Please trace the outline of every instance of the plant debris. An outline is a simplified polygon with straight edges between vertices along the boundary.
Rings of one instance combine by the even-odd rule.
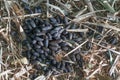
[[[0,7],[0,80],[58,80],[119,80],[120,70],[120,42],[119,44],[120,38],[120,28],[119,24],[120,20],[120,13],[119,9],[120,1],[118,0],[13,0],[0,0]]]

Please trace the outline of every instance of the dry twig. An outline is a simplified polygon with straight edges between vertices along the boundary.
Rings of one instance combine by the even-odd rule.
[[[72,50],[63,56],[65,57],[72,53],[76,50],[78,49],[88,41],[88,39],[81,44]]]

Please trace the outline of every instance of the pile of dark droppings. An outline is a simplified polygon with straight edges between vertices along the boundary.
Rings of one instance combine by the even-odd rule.
[[[50,19],[44,20],[42,19],[37,17],[31,18],[26,18],[23,22],[23,28],[26,34],[27,38],[27,39],[23,41],[23,46],[26,46],[28,50],[27,50],[23,52],[23,56],[27,57],[30,62],[31,63],[35,65],[39,65],[39,62],[43,64],[45,64],[48,66],[43,66],[42,69],[45,73],[45,74],[49,72],[49,71],[53,71],[53,74],[57,74],[61,73],[74,72],[73,65],[77,65],[81,67],[82,67],[82,57],[80,55],[80,50],[78,50],[71,54],[70,56],[66,57],[66,61],[63,60],[58,60],[57,61],[56,56],[58,56],[57,58],[61,57],[66,53],[75,48],[69,44],[68,43],[67,41],[72,40],[77,40],[78,37],[72,36],[75,35],[81,37],[81,34],[72,34],[66,31],[66,29],[71,27],[68,23],[68,21],[66,17],[61,17],[57,15],[57,16],[49,18]],[[68,60],[70,60],[74,62],[76,63],[74,64],[67,62],[67,61]],[[73,25],[75,25],[74,23]],[[69,57],[69,59],[67,58]]]
[[[82,50],[80,49],[79,49],[75,51],[71,54],[66,57],[63,57],[64,55],[76,47],[77,45],[72,45],[75,43],[79,44],[78,45],[83,42],[84,42],[85,38],[87,37],[88,38],[94,37],[96,39],[101,39],[102,36],[98,34],[101,33],[103,33],[102,32],[104,28],[101,26],[95,28],[92,26],[88,26],[93,29],[94,29],[99,32],[97,33],[96,33],[92,30],[90,28],[86,34],[86,37],[83,35],[85,35],[85,34],[81,32],[77,33],[72,32],[67,32],[66,29],[70,29],[83,28],[81,27],[75,23],[73,23],[69,24],[69,21],[66,16],[55,15],[55,16],[44,19],[40,17],[29,17],[24,19],[23,24],[23,28],[27,37],[26,40],[23,41],[23,47],[25,47],[25,49],[22,54],[23,56],[27,57],[27,58],[32,65],[34,65],[35,69],[39,71],[41,71],[41,69],[46,76],[49,72],[52,72],[52,75],[56,75],[57,74],[73,72],[75,71],[75,67],[80,68],[82,68],[84,62],[81,55]],[[32,10],[27,6],[25,6],[25,10],[30,14],[35,13],[41,13],[42,15],[42,11],[39,5]],[[92,43],[88,41],[84,46],[84,50],[82,51],[87,51],[92,48]],[[116,44],[116,38],[114,38],[110,37],[109,42],[111,44]],[[36,73],[34,77],[34,78],[37,77]],[[108,39],[107,37],[106,41]]]
[[[70,41],[75,41],[79,43],[81,42],[82,36],[83,33],[70,33],[65,30],[68,29],[73,29],[76,27],[78,27],[78,25],[74,23],[70,24],[69,25],[69,21],[66,16],[64,16],[56,15],[56,16],[48,18],[49,19],[43,19],[39,17],[33,17],[25,18],[23,22],[23,26],[22,26],[27,37],[22,43],[23,43],[23,47],[25,47],[25,49],[22,54],[23,56],[27,57],[27,58],[32,65],[34,65],[35,69],[40,70],[42,70],[45,75],[52,71],[52,75],[56,75],[57,74],[73,72],[74,71],[74,67],[78,67],[82,68],[83,64],[83,60],[80,54],[80,49],[76,50],[75,52],[71,54],[67,57],[63,57],[65,54],[75,48],[75,46],[71,46],[70,43]],[[35,13],[40,11],[38,6],[37,9],[35,7]],[[30,11],[29,11],[30,13],[32,12]],[[38,9],[39,11],[36,10]],[[72,63],[73,62],[75,63]]]

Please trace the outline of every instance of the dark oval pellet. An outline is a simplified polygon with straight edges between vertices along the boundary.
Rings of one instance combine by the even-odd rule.
[[[38,32],[34,35],[38,36],[42,36],[46,34],[43,32]]]
[[[41,49],[36,49],[35,48],[36,52],[40,53],[44,53],[45,52]]]
[[[91,42],[87,42],[86,45],[86,49],[88,50],[92,48],[92,43]]]
[[[103,33],[102,32],[104,28],[101,26],[97,26],[97,29],[96,29],[99,33]]]
[[[33,54],[34,56],[39,57],[41,55],[39,53],[35,52]]]
[[[51,17],[50,19],[49,17],[50,22],[54,24],[58,22],[57,21],[55,18]]]
[[[49,53],[50,51],[50,49],[49,48],[43,47],[43,50]]]
[[[40,6],[38,6],[34,8],[34,12],[37,13],[41,13],[42,11]]]
[[[59,46],[59,44],[54,42],[55,41],[53,41],[49,43],[51,47],[52,46],[57,47]]]
[[[25,21],[28,26],[29,24],[32,28],[36,28],[36,25],[34,21],[30,18],[27,18],[29,19],[25,19],[27,20]]]
[[[42,28],[42,31],[47,31],[52,29],[52,26],[50,25],[48,26],[46,26]]]
[[[47,47],[48,47],[49,43],[49,41],[50,40],[46,39],[44,41],[44,46]]]
[[[44,54],[47,58],[48,54],[46,51]]]
[[[34,40],[33,39],[32,44],[36,44],[37,42],[38,41]]]
[[[36,45],[33,46],[38,49],[42,47],[41,46],[36,44]]]
[[[44,61],[40,58],[35,59],[38,60],[40,62]]]
[[[44,45],[42,41],[38,41],[37,44],[41,46],[45,46]]]
[[[78,54],[75,55],[75,56],[77,60],[80,60],[81,58],[82,57]]]
[[[67,47],[62,47],[61,46],[62,50],[67,51],[70,49]]]
[[[54,51],[57,51],[58,49],[58,47],[50,46],[49,48]]]
[[[58,14],[55,18],[58,24],[59,23],[60,25],[61,21],[60,16]]]
[[[35,37],[35,40],[40,41],[42,41],[45,40],[39,37]]]
[[[51,40],[52,40],[52,35],[49,33],[47,33],[48,39]]]
[[[62,27],[59,31],[60,34],[63,33],[64,29]]]
[[[64,17],[63,19],[63,23],[66,25],[70,24],[69,23],[68,19],[66,18],[68,17]]]
[[[24,9],[26,13],[31,14],[34,12],[31,10],[29,5],[25,4],[23,5],[24,7]]]
[[[30,60],[31,59],[32,60],[36,60],[37,56],[31,56]]]
[[[75,54],[71,55],[70,59],[75,62],[77,61],[75,55],[73,55]]]
[[[108,41],[109,43],[114,45],[117,44],[118,41],[116,37],[111,37]]]
[[[44,61],[46,59],[45,55],[41,54],[41,57]]]

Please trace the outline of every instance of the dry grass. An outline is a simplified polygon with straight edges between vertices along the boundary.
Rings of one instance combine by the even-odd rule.
[[[44,0],[46,1],[40,0],[33,2],[36,0],[30,0],[29,4],[32,6],[43,4],[47,9],[45,10],[46,14],[45,15],[43,15],[48,17],[53,14],[58,14],[63,16],[66,15],[70,21],[70,23],[75,22],[75,23],[85,27],[86,28],[82,30],[80,29],[69,29],[66,31],[73,32],[87,32],[88,30],[89,29],[101,35],[103,37],[99,40],[95,39],[94,37],[90,38],[86,37],[86,41],[79,45],[77,42],[77,47],[76,47],[65,55],[66,56],[67,56],[79,48],[82,48],[84,44],[88,41],[92,42],[93,47],[83,55],[81,51],[81,53],[85,62],[84,61],[84,65],[83,70],[79,69],[76,69],[75,73],[62,74],[54,76],[51,76],[52,72],[46,77],[47,79],[52,80],[119,80],[120,74],[120,44],[114,45],[108,44],[105,46],[100,44],[103,43],[101,42],[108,43],[104,41],[106,37],[110,36],[109,35],[118,37],[117,38],[119,42],[120,40],[120,19],[119,21],[120,15],[120,10],[119,12],[120,6],[120,1],[118,0],[105,0],[107,1],[99,0],[95,0],[91,1],[87,0],[63,0],[59,1],[55,0],[55,1],[56,2],[51,4],[49,0]],[[22,20],[26,17],[31,17],[38,16],[42,15],[38,13],[36,14],[26,14],[20,4],[19,0],[18,1],[8,0],[1,0],[0,3],[0,21],[0,72],[0,80],[25,80],[29,79],[29,75],[33,73],[35,71],[32,66],[27,59],[22,56],[21,57],[22,47],[21,41],[26,38],[23,30],[21,26],[22,24]],[[99,26],[103,26],[105,30],[101,33],[90,27],[88,26],[95,26],[96,28]],[[14,31],[17,32],[18,36],[13,36],[10,34]],[[36,80],[43,80],[44,76],[40,76],[35,79]],[[13,20],[14,24],[15,22],[15,26],[11,25]],[[110,55],[110,58],[107,58],[106,55]],[[20,39],[18,40],[20,41],[16,41],[16,38]],[[34,2],[34,4],[31,3]],[[108,53],[105,52],[107,51]]]

